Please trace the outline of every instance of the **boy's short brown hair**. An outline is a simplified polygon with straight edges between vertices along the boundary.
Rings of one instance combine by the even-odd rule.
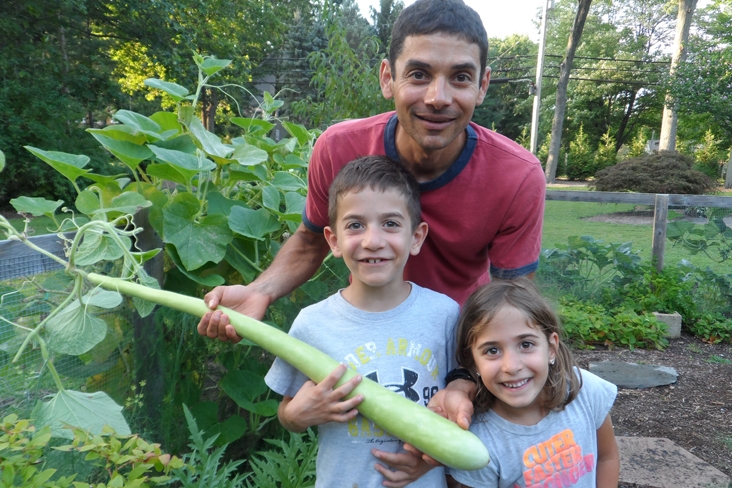
[[[419,184],[411,173],[401,164],[385,156],[364,156],[356,159],[345,165],[336,176],[329,189],[329,204],[328,213],[330,225],[334,226],[337,219],[338,204],[342,196],[347,193],[357,193],[368,187],[373,190],[382,192],[392,189],[397,191],[404,197],[413,230],[421,223],[421,212]]]

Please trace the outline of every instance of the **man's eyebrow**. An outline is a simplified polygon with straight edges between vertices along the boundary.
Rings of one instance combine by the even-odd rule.
[[[414,59],[410,59],[406,61],[405,66],[406,68],[411,69],[415,68],[428,69],[432,66],[428,63]],[[451,68],[454,71],[463,71],[467,70],[472,71],[477,71],[478,69],[474,63],[470,62],[465,62],[467,63],[463,63],[452,65]]]

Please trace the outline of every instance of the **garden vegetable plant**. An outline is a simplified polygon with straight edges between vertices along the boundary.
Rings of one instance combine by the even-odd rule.
[[[59,392],[38,402],[31,416],[37,427],[49,426],[54,436],[72,438],[67,424],[99,434],[106,425],[122,436],[131,433],[120,406],[104,391],[90,393],[66,389],[53,363],[61,355],[82,357],[114,334],[97,312],[116,308],[127,294],[141,318],[152,314],[156,303],[200,317],[209,310],[200,299],[161,289],[159,283],[142,266],[157,255],[160,249],[141,251],[139,238],[143,229],[136,224],[137,211],[146,210],[150,225],[162,240],[167,272],[165,287],[199,290],[229,282],[250,282],[267,265],[287,235],[299,224],[304,203],[306,165],[317,132],[283,121],[282,125],[292,137],[276,142],[265,136],[275,125],[268,119],[282,103],[266,93],[260,107],[263,119],[233,117],[230,122],[244,129],[244,135],[224,139],[206,129],[195,115],[201,88],[230,61],[195,55],[200,77],[195,94],[179,85],[151,78],[144,83],[176,101],[176,112],[159,112],[149,117],[122,109],[114,117],[118,124],[88,131],[115,157],[110,166],[118,174],[100,175],[84,169],[90,158],[32,147],[26,148],[71,181],[78,194],[73,209],[62,207],[63,202],[22,196],[10,201],[21,215],[46,216],[56,223],[58,236],[66,242],[67,251],[65,260],[36,247],[28,238],[30,217],[20,232],[0,217],[0,227],[8,239],[21,241],[64,266],[71,291],[60,300],[47,302],[48,312],[34,328],[14,320],[13,312],[2,319],[14,327],[22,341],[14,352],[16,362],[27,347],[38,347]],[[488,463],[488,454],[478,438],[438,415],[366,379],[351,395],[362,394],[366,399],[359,407],[361,413],[388,431],[445,464],[462,469],[477,469]],[[284,331],[226,309],[238,334],[292,364],[318,383],[339,364],[321,352],[288,336]],[[257,415],[275,416],[272,400],[260,403],[234,398],[239,406]],[[94,182],[84,189],[79,183],[81,177]],[[356,373],[350,371],[341,381],[346,381]],[[179,282],[172,285],[167,279],[172,276]],[[227,382],[227,392],[237,387]],[[74,231],[73,239],[62,233]],[[104,275],[114,270],[116,277]]]

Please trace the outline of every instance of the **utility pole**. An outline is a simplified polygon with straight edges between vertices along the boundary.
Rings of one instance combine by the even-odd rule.
[[[530,135],[530,150],[535,156],[537,153],[539,113],[541,100],[541,91],[544,61],[544,56],[546,37],[548,9],[553,8],[554,0],[545,0],[540,30],[540,41],[538,54],[535,85],[532,89],[534,96],[533,104],[532,121]],[[551,6],[548,5],[551,1]]]

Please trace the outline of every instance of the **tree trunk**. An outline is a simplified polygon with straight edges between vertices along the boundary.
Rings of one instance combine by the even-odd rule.
[[[205,126],[207,130],[211,132],[215,132],[215,117],[217,109],[218,104],[218,100],[217,91],[211,88],[208,100],[207,113],[206,120],[207,122]]]
[[[624,116],[616,133],[615,140],[615,149],[617,153],[624,142],[626,135],[626,129],[633,111],[634,105],[637,96],[638,90],[632,92],[630,99],[626,105],[626,108]]]
[[[679,0],[678,12],[675,39],[670,69],[670,74],[673,75],[679,64],[683,63],[686,57],[686,45],[688,40],[691,23],[697,0]],[[663,111],[661,130],[659,138],[659,151],[671,151],[675,150],[675,146],[677,123],[677,114],[676,107],[673,103],[669,94],[667,94]]]
[[[555,180],[561,142],[561,137],[566,108],[567,98],[567,88],[571,69],[576,49],[579,45],[582,33],[592,0],[578,0],[578,9],[575,17],[572,31],[570,35],[565,58],[560,66],[560,73],[557,87],[555,109],[550,140],[549,152],[546,165],[546,179],[547,183],[554,183]]]
[[[727,165],[726,176],[724,185],[725,189],[729,189],[732,188],[732,148],[730,148],[730,156]]]

